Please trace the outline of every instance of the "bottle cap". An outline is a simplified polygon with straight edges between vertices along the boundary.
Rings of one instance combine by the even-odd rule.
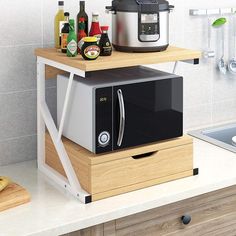
[[[70,19],[69,22],[69,24],[74,26],[74,19]]]
[[[109,27],[110,26],[101,26],[101,30],[104,31],[108,31]]]
[[[93,12],[92,15],[95,16],[99,16],[99,12]]]
[[[65,16],[70,16],[69,12],[65,12],[64,15]]]
[[[58,1],[58,5],[60,6],[64,6],[64,1]]]
[[[97,37],[84,37],[83,40],[85,42],[97,42],[98,38],[97,40]]]

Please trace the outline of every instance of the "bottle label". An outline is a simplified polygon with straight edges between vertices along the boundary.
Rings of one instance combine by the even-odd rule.
[[[112,51],[112,47],[110,46],[105,46],[107,47],[102,47],[102,48],[105,54],[106,53],[110,53]]]
[[[64,25],[66,22],[67,21],[60,21],[59,24],[59,45],[61,48],[62,38],[62,29]]]
[[[87,58],[92,59],[96,59],[100,54],[100,48],[97,46],[95,45],[91,45],[93,46],[89,46],[84,49],[84,54]]]
[[[77,52],[77,44],[75,40],[74,39],[70,41],[67,46],[67,50],[73,55],[75,55]]]
[[[61,36],[61,49],[67,49],[67,41],[68,33],[62,33]]]
[[[81,49],[84,43],[83,38],[78,42],[78,47],[81,51]]]
[[[59,24],[59,35],[60,37],[62,33],[62,29],[65,23],[68,23],[65,21],[60,21]]]

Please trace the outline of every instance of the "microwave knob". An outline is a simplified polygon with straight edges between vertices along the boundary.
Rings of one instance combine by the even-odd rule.
[[[100,146],[104,147],[108,145],[110,141],[110,134],[106,131],[105,131],[101,133],[100,134],[98,138],[98,142]]]

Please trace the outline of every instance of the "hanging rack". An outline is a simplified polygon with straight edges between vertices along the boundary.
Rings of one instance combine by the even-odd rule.
[[[208,9],[189,9],[191,10],[189,12],[190,16],[203,16],[220,15],[228,15],[235,14],[236,12],[236,7],[232,7],[234,8],[224,8]]]

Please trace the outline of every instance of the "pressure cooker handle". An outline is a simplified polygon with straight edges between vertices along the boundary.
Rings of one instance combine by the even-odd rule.
[[[172,12],[175,7],[173,6],[175,5],[169,5],[169,11]]]
[[[105,9],[106,9],[106,13],[110,13],[115,14],[116,13],[114,8],[112,7],[114,6],[106,6]]]

